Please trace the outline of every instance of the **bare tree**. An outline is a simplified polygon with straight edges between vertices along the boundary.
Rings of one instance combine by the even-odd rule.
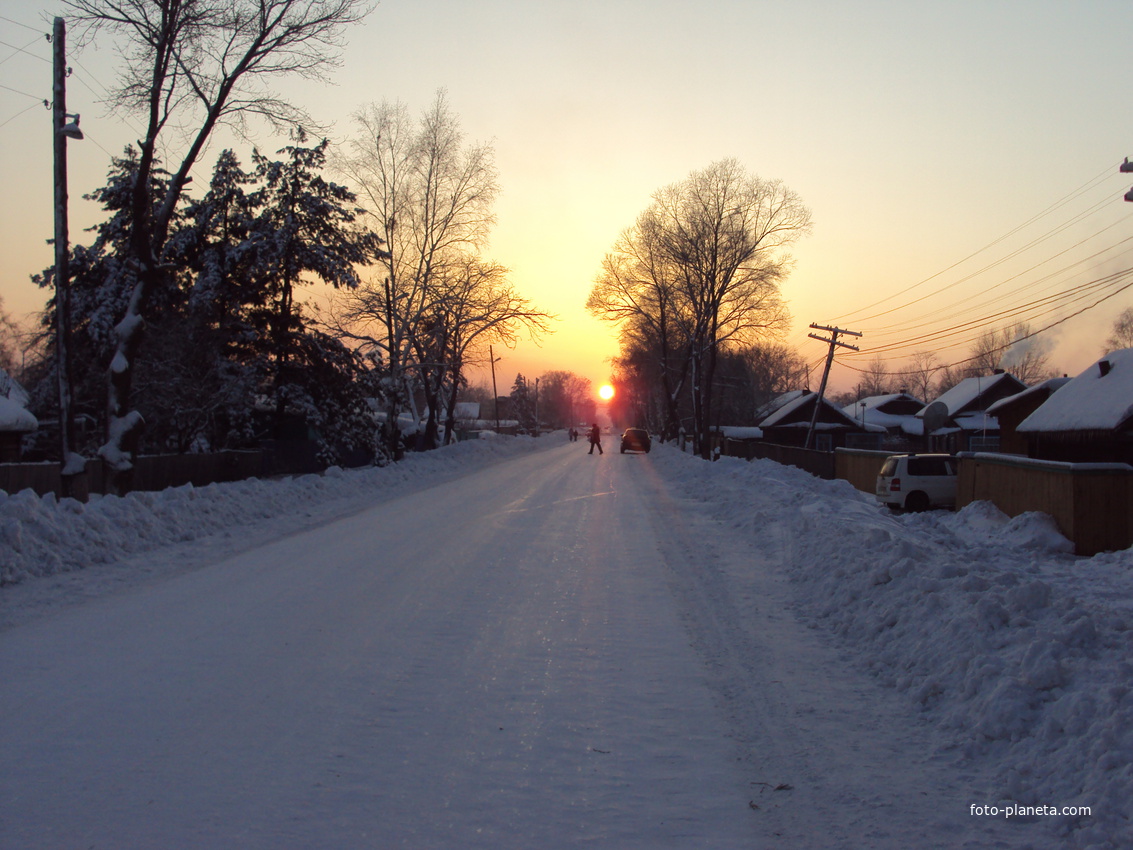
[[[1120,349],[1133,347],[1133,306],[1122,311],[1115,320],[1110,334],[1105,343],[1105,353]]]
[[[17,367],[16,355],[18,348],[22,349],[20,338],[21,334],[18,327],[5,310],[2,297],[0,297],[0,369],[10,374],[15,372]]]
[[[468,256],[445,265],[433,313],[444,340],[436,370],[437,392],[430,404],[430,416],[426,430],[426,443],[431,446],[436,444],[436,416],[432,409],[440,407],[440,390],[447,384],[449,394],[446,400],[446,442],[450,442],[455,430],[455,410],[459,389],[464,379],[465,367],[485,360],[488,346],[494,342],[513,348],[524,329],[534,338],[547,331],[552,316],[534,308],[528,300],[520,296],[506,280],[507,270],[496,264],[483,262],[474,257]]]
[[[678,401],[689,371],[690,348],[676,313],[675,303],[677,291],[672,264],[667,261],[654,237],[657,231],[652,222],[652,210],[646,210],[633,227],[622,233],[611,252],[603,258],[602,268],[587,300],[587,309],[596,316],[618,326],[624,356],[633,350],[638,356],[649,353],[661,385],[664,408],[662,439],[675,439],[680,428]]]
[[[935,374],[941,369],[941,365],[936,354],[930,351],[920,350],[912,354],[907,365],[898,372],[898,376],[904,384],[906,389],[920,400],[927,403],[932,399],[932,392]]]
[[[747,368],[753,412],[762,408],[778,395],[799,388],[805,379],[807,365],[795,349],[781,342],[767,342],[746,347],[739,352]]]
[[[390,375],[386,438],[392,449],[399,442],[398,415],[411,400],[407,388],[420,346],[415,343],[415,333],[431,326],[430,313],[436,309],[446,264],[463,262],[463,258],[477,253],[494,221],[491,209],[498,191],[493,149],[487,145],[464,145],[458,118],[450,111],[445,93],[439,90],[431,107],[417,120],[412,119],[406,106],[400,102],[366,106],[355,115],[357,136],[348,145],[350,153],[339,161],[339,167],[350,179],[369,210],[389,252],[378,273],[349,297],[340,312],[340,324],[356,337],[372,344],[384,355]]]
[[[1031,333],[1029,325],[1022,323],[988,331],[976,340],[968,358],[965,371],[968,376],[989,375],[998,370],[1008,371],[1025,384],[1030,385],[1043,381],[1052,376],[1053,372],[1049,364],[1049,355],[1053,346],[1050,340]]]
[[[144,420],[131,406],[134,363],[143,336],[147,298],[158,287],[169,270],[165,256],[171,221],[193,168],[218,125],[239,125],[254,116],[280,126],[300,124],[306,115],[265,89],[267,79],[289,74],[318,79],[334,66],[343,28],[361,20],[370,10],[369,0],[65,0],[89,38],[104,32],[117,40],[125,60],[114,104],[142,115],[145,126],[132,196],[132,221],[124,272],[132,292],[125,315],[116,327],[116,346],[110,369],[108,396],[108,439],[98,452],[115,471],[129,471]],[[172,169],[166,190],[155,203],[150,194],[151,178],[160,149],[170,162],[171,136],[188,130],[188,145]]]
[[[627,237],[637,242],[630,251],[616,250],[630,258],[629,287],[611,286],[608,273],[599,278],[590,309],[615,321],[620,312],[660,327],[659,317],[664,309],[666,324],[687,347],[687,370],[691,399],[694,447],[704,457],[710,456],[709,429],[712,419],[714,380],[719,355],[724,346],[745,344],[784,331],[790,318],[779,293],[779,281],[788,273],[791,262],[784,249],[811,229],[810,214],[797,195],[778,181],[766,181],[748,174],[737,161],[726,158],[656,193],[650,206]],[[625,292],[636,297],[631,305],[625,300]],[[656,310],[652,322],[649,318],[650,307]]]
[[[583,402],[591,393],[591,381],[568,371],[549,371],[540,376],[540,419],[557,428],[576,426],[583,410]]]
[[[861,374],[861,380],[859,392],[860,397],[870,397],[884,395],[892,391],[892,376],[881,357],[876,357]]]

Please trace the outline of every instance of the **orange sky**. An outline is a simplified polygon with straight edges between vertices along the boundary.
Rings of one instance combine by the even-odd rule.
[[[735,157],[753,174],[786,182],[812,208],[815,231],[794,250],[797,263],[783,290],[796,321],[789,339],[814,364],[825,350],[805,336],[810,321],[864,331],[859,369],[884,344],[887,357],[908,356],[919,338],[953,324],[1013,313],[1036,293],[1058,292],[1133,264],[1133,205],[1120,200],[1133,181],[1116,170],[1123,156],[1133,155],[1133,112],[1126,103],[1128,5],[1117,1],[913,4],[881,0],[754,3],[743,0],[707,0],[698,4],[617,0],[535,4],[520,0],[383,0],[365,24],[353,30],[333,87],[289,83],[284,92],[332,126],[332,140],[347,134],[351,112],[366,102],[398,99],[421,111],[443,87],[470,140],[494,144],[502,189],[488,257],[509,267],[519,290],[560,320],[543,342],[497,352],[499,384],[563,368],[602,384],[616,348],[610,330],[582,307],[604,254],[660,188],[723,157]],[[37,100],[50,97],[49,31],[52,7],[24,0],[0,0],[6,47],[0,48],[0,193],[0,294],[17,316],[41,308],[45,297],[27,282],[29,274],[51,263],[50,115]],[[106,46],[75,55],[67,109],[81,113],[86,140],[69,144],[73,240],[100,216],[78,197],[103,183],[109,158],[140,134],[127,121],[107,115],[100,99],[113,78],[115,54]],[[1072,375],[1093,361],[1115,313],[1133,303],[1133,289],[1049,331],[1053,366]],[[963,357],[964,336],[939,343],[944,361]],[[870,305],[897,306],[924,295],[924,300],[878,319]],[[834,388],[852,387],[858,374],[839,366]],[[263,134],[254,142],[271,153],[285,142]],[[207,181],[216,149],[197,170],[197,186]],[[237,149],[247,163],[251,144]]]

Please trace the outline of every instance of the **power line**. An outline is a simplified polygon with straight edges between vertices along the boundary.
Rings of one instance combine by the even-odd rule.
[[[1112,199],[1106,198],[1085,214],[1081,215],[978,270],[940,289],[905,304],[863,319],[863,322],[886,315],[920,302],[974,279],[980,275],[1006,262],[1019,256],[1026,251],[1104,208],[1112,205]],[[990,287],[968,296],[957,303],[971,300],[1001,287],[1071,251],[1118,225],[1125,222],[1116,221],[1056,253]],[[896,326],[890,325],[878,330],[884,330]]]
[[[992,349],[982,354],[955,361],[945,366],[936,367],[937,369],[950,368],[974,361],[987,354],[993,354],[1007,349],[1018,343],[1034,337],[1090,310],[1133,287],[1133,269],[1128,269],[1111,276],[1110,283],[1123,283],[1119,287],[1075,311],[1024,335],[1014,338],[1011,342]],[[845,362],[840,362],[844,367],[859,372],[872,372],[873,370],[859,368]],[[884,358],[878,357],[878,361],[885,362],[901,358]],[[1086,294],[1074,300],[1080,301],[1089,296]],[[975,337],[966,341],[970,343],[976,341],[980,337]],[[897,372],[884,372],[888,375],[900,374]],[[1045,315],[1053,311],[1049,310],[1039,315]]]
[[[4,121],[0,125],[0,129],[12,121],[18,118],[33,109],[34,109],[41,105],[37,103],[27,107]],[[44,100],[43,105],[46,107],[50,105]]]
[[[888,302],[904,293],[910,292],[950,271],[1007,239],[1093,188],[1107,176],[1112,174],[1113,166],[1109,166],[1095,177],[1014,228],[963,258],[928,277],[897,292],[854,311],[838,316],[839,320]],[[868,316],[857,321],[867,321],[875,316]],[[877,315],[884,315],[891,310]],[[913,303],[924,299],[916,299]]]
[[[10,49],[14,52],[0,61],[0,65],[19,54],[23,54],[51,65],[51,59],[29,52],[28,49],[40,39],[34,39],[22,48],[0,40],[0,46],[6,47]]]
[[[41,37],[46,36],[48,33],[43,32],[43,28],[30,25],[20,22],[4,16],[0,16],[0,21],[1,21],[33,31],[40,33]]]
[[[1132,235],[1092,254],[1079,259],[1035,280],[1026,281],[1020,286],[983,303],[988,307],[1024,292],[1034,293],[1038,286],[1070,271],[1076,267],[1096,259],[1132,241]],[[936,314],[923,314],[908,321],[912,322],[933,315],[935,320],[913,324],[890,325],[879,328],[869,328],[871,336],[884,338],[888,331],[900,330],[905,332],[961,317],[973,311],[977,307],[970,307],[944,315]],[[1029,273],[1050,261],[1084,244],[1109,229],[1124,222],[1118,221],[1091,236],[1036,264],[1007,278],[1000,283],[958,301],[957,305],[973,300]],[[1056,284],[1050,283],[1046,288]]]
[[[1018,307],[983,316],[926,334],[871,348],[870,354],[878,354],[939,343],[944,340],[969,332],[974,328],[1009,320],[1019,321],[1028,311],[1038,308],[1049,308],[1031,315],[1030,319],[1039,317],[1088,297],[1096,291],[1121,282],[1133,272],[1133,268],[1124,270],[1080,284],[1046,297],[1032,301]],[[881,359],[899,359],[893,357]]]

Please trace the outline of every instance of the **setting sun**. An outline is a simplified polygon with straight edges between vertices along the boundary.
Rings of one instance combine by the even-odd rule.
[[[608,384],[603,384],[598,391],[598,394],[602,400],[607,401],[613,398],[615,391],[612,385]]]

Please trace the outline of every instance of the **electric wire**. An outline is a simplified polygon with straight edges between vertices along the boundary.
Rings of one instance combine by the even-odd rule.
[[[1025,281],[1022,285],[983,303],[988,307],[1027,292],[1043,291],[1057,284],[1055,279],[1070,272],[1077,267],[1096,259],[1133,241],[1132,235],[1034,280]],[[871,339],[891,337],[896,332],[907,332],[958,318],[974,309],[966,307],[959,311],[943,314],[924,314],[910,319],[909,323],[868,329]],[[958,301],[957,305],[971,301],[1024,275],[1084,244],[1101,233],[1125,222],[1117,221],[1097,233],[1030,267],[1006,279],[1000,283]],[[913,323],[928,318],[918,324]]]
[[[876,301],[855,312],[841,314],[835,321],[852,323],[874,343],[861,352],[841,352],[837,364],[858,372],[875,372],[879,364],[905,359],[916,350],[952,351],[986,338],[988,326],[1006,321],[1008,325],[1024,326],[1025,333],[995,350],[1001,351],[1072,319],[1133,287],[1133,269],[1125,269],[1051,292],[1057,286],[1081,272],[1075,271],[1088,264],[1101,265],[1105,256],[1125,248],[1133,237],[1124,238],[1035,278],[1028,276],[1104,234],[1125,221],[1112,222],[1020,271],[953,301],[947,311],[923,311],[902,322],[870,327],[867,322],[922,303],[989,272],[1064,233],[1112,205],[1113,198],[1108,195],[977,270],[901,304],[858,319],[857,314],[891,301],[893,296]],[[996,246],[1091,191],[1117,169],[1109,167],[1013,229],[937,273],[897,293],[910,293]],[[872,369],[864,369],[847,362],[871,356],[877,362]],[[949,367],[971,362],[979,357],[971,357],[950,362]],[[1029,330],[1030,324],[1052,318],[1036,330]],[[1023,303],[1014,303],[1017,298],[1029,296]]]
[[[856,310],[835,317],[834,321],[842,321],[855,316],[859,313],[888,302],[903,293],[910,292],[950,271],[1007,239],[1093,188],[1107,176],[1112,174],[1114,166],[1110,166],[1091,179],[1014,228],[945,268],[906,288]],[[865,321],[873,317],[866,317],[857,321]]]
[[[1111,298],[1133,287],[1133,278],[1123,286],[1092,303],[1072,313],[1027,334],[1014,338],[1010,342],[992,349],[984,354],[992,354],[1004,351],[1019,343],[1032,338],[1046,331],[1080,315],[1090,310]],[[934,367],[934,370],[955,368],[978,359],[985,355],[981,354],[955,361],[944,366]],[[860,373],[872,372],[875,370],[859,368],[847,363],[839,362],[841,366]],[[899,372],[884,372],[885,375],[901,374]]]
[[[882,353],[935,343],[963,334],[975,328],[1001,322],[1008,318],[1017,318],[1024,315],[1033,320],[1052,311],[1048,310],[1032,313],[1033,309],[1054,306],[1053,310],[1072,304],[1107,286],[1120,282],[1133,273],[1133,269],[1126,269],[1083,283],[1057,293],[1029,302],[1018,307],[986,315],[921,336],[878,346],[871,346],[868,352],[848,353],[847,358],[865,355],[877,355]]]

